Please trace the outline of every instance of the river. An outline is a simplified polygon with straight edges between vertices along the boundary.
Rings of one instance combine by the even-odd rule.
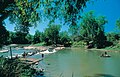
[[[103,50],[102,52],[100,51],[96,51],[90,50],[90,51],[82,49],[77,49],[78,48],[74,49],[67,49],[59,51],[56,53],[50,55],[45,58],[43,62],[46,64],[46,77],[120,77],[120,52],[111,52],[107,53],[111,55],[111,57],[110,58],[106,58],[100,57],[101,53],[103,53]]]
[[[120,77],[120,52],[109,52],[107,53],[111,55],[112,56],[108,58],[100,57],[100,55],[104,52],[102,51],[87,50],[76,48],[72,48],[61,50],[57,52],[52,54],[46,55],[45,56],[44,60],[39,63],[38,66],[39,67],[41,67],[45,69],[45,75],[42,77]],[[20,53],[20,54],[24,52],[25,51],[29,52],[30,51],[32,52],[33,50],[27,50],[22,49],[18,50],[13,50],[14,55],[16,53]],[[41,55],[39,54],[35,55],[30,57],[33,58],[37,58],[35,59],[41,58]],[[4,54],[0,54],[1,55],[7,55],[10,53],[2,53]],[[41,76],[36,76],[39,77]]]

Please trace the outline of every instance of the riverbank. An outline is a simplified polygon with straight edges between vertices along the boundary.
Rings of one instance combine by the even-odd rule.
[[[89,49],[84,46],[85,47],[81,46],[83,47],[71,47],[71,49],[78,49],[89,50],[100,51],[113,52],[120,52],[120,48],[112,47],[108,47],[99,49],[95,48],[91,48]]]
[[[120,49],[115,48],[117,49],[112,48],[108,47],[110,48],[107,47],[107,48],[98,49],[94,48],[88,49],[86,50],[91,50],[100,51],[113,52],[120,52]]]
[[[50,46],[39,46],[28,44],[19,44],[21,45],[17,44],[10,44],[12,45],[8,45],[7,47],[9,50],[9,46],[10,46],[20,49],[18,48],[23,48],[29,50],[33,49],[34,50],[42,51],[46,51],[47,49],[52,48],[58,51],[59,50],[61,50],[66,48],[68,47],[61,46],[54,47]],[[120,52],[120,47],[112,46],[113,47],[108,47],[99,49],[95,48],[88,49],[84,46],[81,46],[77,47],[69,47],[71,49],[77,49],[75,48],[80,49],[78,48],[88,50],[102,51],[106,51],[111,52],[111,51],[114,52]],[[6,49],[6,46],[5,47]],[[3,48],[4,50],[4,47]]]
[[[25,49],[34,49],[42,51],[44,51],[50,48],[55,48],[53,49],[57,50],[65,49],[65,47],[63,46],[58,47],[60,46],[57,47],[47,46],[37,46],[32,45],[23,47]]]

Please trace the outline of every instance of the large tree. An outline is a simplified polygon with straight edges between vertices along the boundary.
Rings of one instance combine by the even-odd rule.
[[[88,0],[23,0],[25,1],[21,0],[0,0],[0,4],[2,5],[0,8],[0,23],[3,23],[4,20],[9,17],[9,20],[13,23],[17,25],[16,27],[17,31],[18,29],[22,32],[28,33],[29,29],[27,28],[30,27],[34,25],[36,25],[36,21],[40,20],[41,18],[42,20],[42,17],[46,18],[50,20],[54,20],[55,18],[64,19],[66,23],[67,22],[72,22],[72,25],[79,17],[80,19],[80,14],[79,12],[84,8],[82,7],[86,6],[86,2],[90,1]],[[39,10],[36,9],[40,8],[39,9]],[[2,25],[1,26],[2,28]]]
[[[0,25],[0,47],[4,44],[6,44],[9,34],[9,33],[6,29],[2,24],[1,22]]]
[[[69,44],[71,40],[69,35],[67,31],[62,31],[64,32],[60,32],[59,36],[59,40],[60,44],[64,45],[64,46]]]
[[[42,35],[42,31],[41,33],[39,30],[36,30],[35,33],[33,40],[33,43],[38,43],[42,42],[42,37],[43,39]]]
[[[39,0],[23,0],[25,1],[21,0],[0,0],[0,6],[1,4],[0,9],[0,30],[1,32],[0,39],[3,38],[5,42],[6,40],[5,41],[6,37],[7,35],[8,37],[7,31],[3,25],[5,19],[8,18],[9,18],[9,20],[13,23],[17,25],[16,28],[17,31],[24,33],[28,33],[29,29],[27,28],[35,24],[35,22],[39,20],[39,13],[38,15],[37,10],[38,6],[39,8],[40,2]]]
[[[58,43],[59,33],[60,29],[60,25],[51,24],[47,26],[49,27],[45,29],[45,33],[46,39],[48,39],[48,41],[46,40],[48,42],[52,43],[53,44],[57,44]]]
[[[71,21],[72,21],[76,19],[77,18],[79,18],[80,14],[79,12],[83,9],[84,6],[86,6],[86,2],[90,0],[23,0],[25,1],[21,0],[1,0],[0,3],[2,6],[0,8],[0,21],[2,21],[9,17],[10,21],[15,23],[16,25],[20,25],[29,26],[34,25],[34,23],[42,17],[43,14],[45,18],[46,17],[51,19],[56,18],[64,18],[66,22]],[[39,10],[36,9],[40,8],[39,9]]]
[[[104,16],[95,17],[93,14],[93,11],[91,11],[87,13],[83,16],[80,27],[81,29],[80,30],[81,34],[84,38],[86,41],[87,42],[89,43],[91,40],[93,42],[94,46],[95,47],[99,48],[104,47],[105,43],[104,45],[106,38],[104,34],[104,26],[103,26],[106,22],[107,24],[107,21]]]

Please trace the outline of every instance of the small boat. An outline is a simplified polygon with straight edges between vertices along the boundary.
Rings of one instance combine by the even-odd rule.
[[[1,53],[5,53],[9,51],[10,50],[0,50]]]
[[[112,57],[109,55],[108,54],[105,50],[105,54],[104,52],[100,57]]]
[[[110,57],[112,56],[108,55],[103,54],[99,57]]]

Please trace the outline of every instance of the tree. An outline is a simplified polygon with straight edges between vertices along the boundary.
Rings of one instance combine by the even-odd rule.
[[[52,17],[52,19],[57,18],[64,18],[66,22],[72,21],[77,19],[78,17],[79,19],[80,13],[80,12],[83,8],[84,7],[86,6],[86,2],[90,1],[88,0],[45,0],[40,2],[44,3],[41,5],[45,6],[43,8],[45,12],[44,13],[48,19],[49,16],[50,20]]]
[[[6,29],[2,24],[0,21],[0,47],[5,44],[6,44],[7,41],[9,36],[9,33]]]
[[[53,20],[57,18],[62,19],[64,19],[66,24],[66,22],[73,22],[80,18],[80,12],[83,8],[84,7],[86,6],[86,2],[90,1],[88,0],[23,0],[25,1],[21,0],[0,0],[0,4],[2,5],[0,8],[0,23],[1,23],[7,18],[9,18],[10,21],[16,25],[16,29],[14,29],[20,32],[21,30],[21,33],[28,33],[29,29],[29,27],[34,26],[36,25],[36,21],[40,20],[44,15],[44,18],[46,18],[50,20]],[[1,26],[2,28],[2,25]]]
[[[19,26],[24,26],[29,27],[34,25],[36,21],[40,20],[39,19],[39,15],[37,11],[38,7],[39,9],[40,1],[38,0],[23,0],[25,1],[21,0],[1,0],[0,3],[2,6],[0,8],[0,22],[4,21],[5,19],[9,17],[9,20],[13,23]]]
[[[33,35],[29,34],[28,33],[26,37],[25,37],[27,40],[29,44],[33,43],[33,37],[34,39]]]
[[[62,32],[60,32],[59,36],[60,40],[60,44],[63,44],[64,46],[69,44],[71,40],[69,34],[68,36],[68,32],[64,31]]]
[[[119,30],[120,30],[120,18],[116,21],[116,25]]]
[[[13,22],[18,25],[29,26],[31,26],[32,25],[42,17],[42,15],[43,13],[44,17],[46,17],[51,19],[52,18],[61,18],[61,17],[65,19],[67,21],[73,20],[80,17],[78,17],[80,11],[82,10],[85,5],[86,7],[86,2],[90,1],[88,0],[23,0],[25,1],[21,0],[1,0],[0,3],[2,6],[0,8],[0,17],[1,21],[2,21],[9,17],[10,21]],[[40,11],[40,13],[39,15],[37,10],[39,7],[40,9],[41,10],[42,10],[42,12]]]
[[[89,44],[90,41],[92,41],[94,45],[94,47],[100,48],[105,46],[104,45],[106,38],[104,34],[104,26],[103,26],[106,22],[107,24],[107,21],[104,16],[94,17],[96,16],[94,16],[92,11],[91,11],[87,13],[83,16],[80,26],[81,29],[80,30],[81,35],[82,35],[88,44]]]
[[[32,42],[36,43],[40,43],[41,42],[40,37],[41,39],[41,34],[37,29],[35,32],[34,39],[33,37],[34,41]]]
[[[46,42],[49,43],[55,44],[55,46],[58,42],[59,34],[60,29],[60,25],[50,24],[49,23],[48,28],[45,29]]]
[[[116,33],[109,33],[105,36],[107,37],[107,41],[110,42],[115,45],[120,38],[120,35]]]
[[[22,1],[24,0],[0,0],[0,4],[2,5],[0,8],[0,32],[1,36],[0,34],[1,42],[3,38],[5,40],[2,42],[5,42],[7,37],[9,36],[7,31],[3,25],[4,20],[9,17],[9,20],[12,21],[10,22],[16,24],[16,26],[17,24],[16,29],[19,34],[20,32],[23,33],[28,33],[29,29],[28,28],[36,24],[36,21],[40,20],[39,19],[39,15],[37,11],[37,8],[39,8],[40,2],[39,0],[28,0],[30,1],[26,0]],[[0,44],[4,44],[2,43],[0,42]],[[15,40],[18,41],[20,40]]]

